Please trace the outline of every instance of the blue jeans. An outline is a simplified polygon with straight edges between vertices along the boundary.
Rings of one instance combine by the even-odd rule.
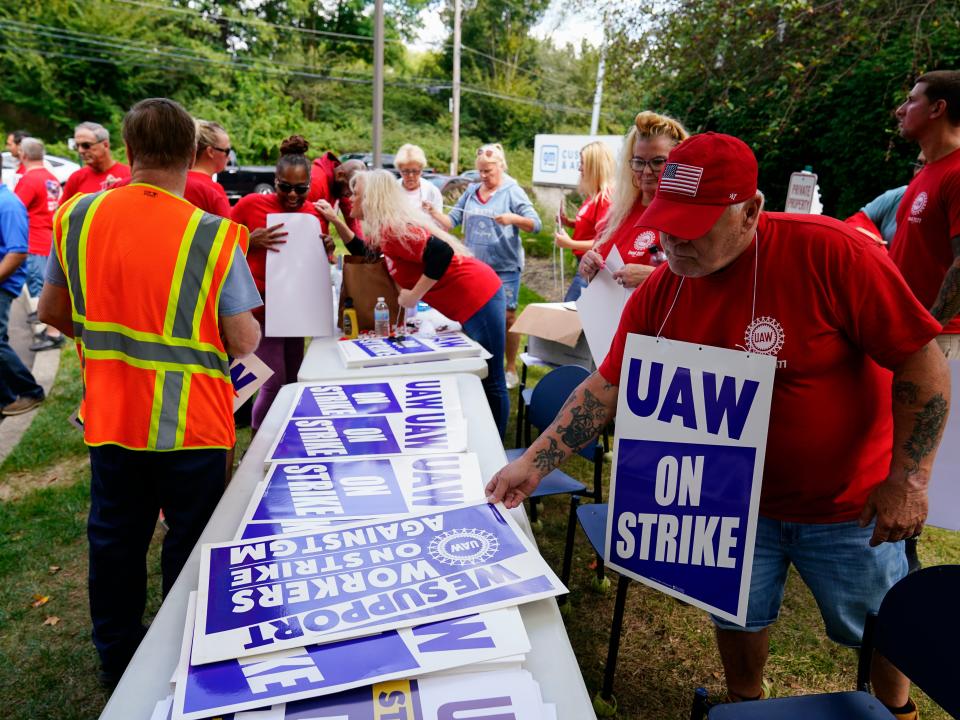
[[[25,262],[25,266],[27,274],[26,284],[29,293],[32,298],[39,298],[43,286],[48,256],[44,255],[28,254]]]
[[[759,631],[776,621],[783,598],[788,567],[793,563],[818,604],[829,638],[851,648],[860,646],[866,613],[876,611],[889,588],[907,574],[908,567],[902,542],[882,544],[875,548],[868,546],[874,524],[861,529],[856,521],[827,524],[789,523],[761,517],[758,522],[746,627],[742,628],[716,617],[712,618],[715,625],[724,630]]]
[[[8,330],[10,309],[15,297],[0,289],[0,407],[10,404],[20,396],[38,398],[44,398],[44,391],[20,359],[9,343]]]
[[[510,401],[505,379],[504,362],[506,332],[505,328],[506,306],[504,291],[501,287],[484,306],[462,324],[465,334],[478,343],[493,356],[487,360],[488,373],[482,384],[501,439],[505,436],[509,413]]]
[[[578,272],[575,273],[572,281],[563,299],[563,302],[569,302],[576,301],[580,296],[582,292],[588,285],[587,280]]]
[[[88,521],[89,563],[88,587],[93,630],[92,636],[104,670],[113,673],[122,673],[143,637],[142,617],[145,609],[147,585],[147,551],[162,507],[169,529],[163,539],[161,562],[163,596],[169,592],[219,501],[225,486],[226,451],[221,449],[196,449],[161,452],[131,450],[115,445],[89,447],[91,466],[91,503]]]
[[[515,310],[518,306],[519,294],[521,275],[521,271],[495,271],[501,281],[505,298],[505,307],[509,310]]]

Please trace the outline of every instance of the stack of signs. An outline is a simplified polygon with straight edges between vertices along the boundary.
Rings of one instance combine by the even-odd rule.
[[[481,346],[461,332],[454,332],[430,337],[426,336],[412,335],[395,337],[368,337],[342,341],[337,344],[342,359],[346,368],[359,368],[432,361],[481,356],[485,352]]]
[[[466,450],[466,427],[462,412],[455,377],[434,378],[400,378],[368,381],[357,383],[313,384],[301,387],[277,438],[267,454],[267,462],[293,460],[316,460],[343,457],[380,457],[392,455],[460,453]]]
[[[617,571],[737,624],[745,622],[776,357],[631,334],[627,337],[620,380],[606,538],[606,564]]]

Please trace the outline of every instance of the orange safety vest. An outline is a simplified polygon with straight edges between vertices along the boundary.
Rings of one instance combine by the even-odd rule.
[[[228,448],[234,445],[233,392],[226,353],[219,333],[218,308],[221,290],[239,244],[247,244],[247,230],[241,225],[199,210],[181,198],[152,185],[134,184],[102,192],[77,196],[59,209],[53,223],[56,252],[67,280],[84,393],[80,413],[87,445],[115,444],[134,450],[164,451],[191,448]]]

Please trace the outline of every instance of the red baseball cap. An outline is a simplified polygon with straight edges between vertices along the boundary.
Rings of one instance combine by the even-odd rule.
[[[661,173],[655,197],[642,216],[642,224],[680,238],[695,239],[703,236],[711,229],[728,206],[742,202],[755,196],[757,189],[758,167],[755,155],[747,144],[733,136],[710,132],[692,136],[673,148]]]

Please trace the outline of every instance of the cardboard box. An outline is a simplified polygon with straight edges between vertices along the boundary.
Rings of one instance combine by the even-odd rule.
[[[558,365],[578,365],[591,371],[595,367],[576,309],[564,303],[534,303],[526,307],[510,329],[511,333],[524,334],[528,335],[528,352],[544,361]]]

